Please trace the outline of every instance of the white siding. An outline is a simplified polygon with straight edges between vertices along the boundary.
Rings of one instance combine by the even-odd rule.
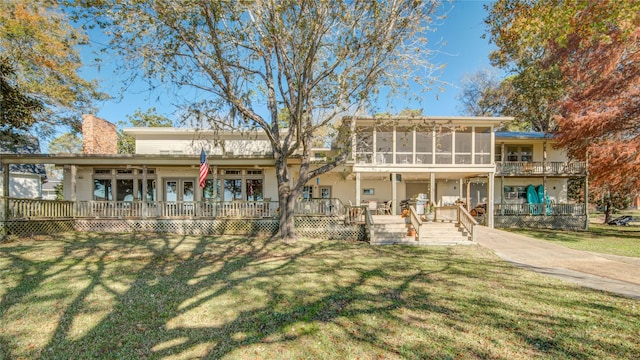
[[[140,140],[136,140],[136,154],[175,154],[198,155],[203,148],[208,155],[223,155],[227,154],[240,155],[262,155],[271,153],[271,146],[269,142],[265,140],[226,140],[216,143],[212,141],[202,140],[190,140],[180,139],[176,140],[168,139],[148,139]]]
[[[21,174],[11,173],[9,183],[9,196],[15,198],[38,199],[42,198],[42,189],[41,178],[39,175],[31,174]],[[4,196],[3,193],[4,186],[3,181],[3,177],[0,176],[0,195]]]

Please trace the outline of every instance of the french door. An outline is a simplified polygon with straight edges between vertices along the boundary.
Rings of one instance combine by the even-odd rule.
[[[191,178],[173,178],[164,180],[164,197],[166,204],[164,211],[164,216],[194,216],[195,204],[194,205],[195,195],[195,179]]]

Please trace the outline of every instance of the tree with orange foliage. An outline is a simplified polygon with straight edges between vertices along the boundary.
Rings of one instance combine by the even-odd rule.
[[[561,96],[549,98],[557,128],[555,132],[559,146],[566,148],[571,158],[589,161],[590,181],[595,195],[616,192],[630,196],[640,188],[640,95],[640,1],[592,1],[584,0],[564,2],[553,0],[528,1],[522,0],[500,0],[488,7],[490,14],[486,21],[490,29],[490,38],[499,48],[491,57],[495,64],[519,74],[526,72],[551,75],[543,77],[549,82],[532,82],[529,89],[532,94],[543,94],[551,89],[553,94],[558,94],[557,89],[561,90]]]
[[[1,112],[7,116],[0,117],[0,133],[7,137],[16,138],[28,131],[33,131],[35,125],[44,134],[61,125],[70,126],[72,130],[79,130],[80,115],[89,110],[93,99],[105,98],[97,90],[97,84],[83,79],[79,74],[81,64],[78,46],[87,42],[86,36],[79,30],[71,26],[67,16],[61,11],[56,2],[41,0],[2,0],[0,4],[0,64],[3,70],[0,74],[3,85],[0,95],[4,106]],[[10,89],[14,92],[19,89],[21,98],[42,106],[24,106],[25,102],[8,101],[11,97]],[[18,116],[8,116],[8,114],[21,114]]]

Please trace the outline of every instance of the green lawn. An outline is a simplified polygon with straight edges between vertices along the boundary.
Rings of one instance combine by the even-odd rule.
[[[439,247],[373,246],[363,243],[303,239],[294,244],[229,236],[125,235],[83,233],[15,240],[0,246],[0,359],[128,359],[151,358],[173,359],[214,358],[243,359],[533,359],[640,359],[640,301],[583,288],[509,265],[479,246]]]
[[[558,244],[569,248],[594,252],[623,256],[640,257],[640,226],[614,226],[591,222],[589,231],[572,231],[521,229],[511,231]]]

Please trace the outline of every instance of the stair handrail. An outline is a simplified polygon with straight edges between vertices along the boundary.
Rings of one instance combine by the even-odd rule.
[[[471,235],[471,241],[474,242],[476,241],[476,235],[474,229],[478,223],[468,211],[462,206],[458,206],[458,221]]]
[[[416,238],[420,240],[420,230],[422,226],[422,221],[418,215],[416,210],[414,206],[410,204],[409,208],[410,212],[409,216],[411,227],[412,225],[416,232]]]
[[[368,235],[370,243],[375,241],[374,221],[370,210],[368,206],[361,207],[363,208],[365,219],[365,231]]]

